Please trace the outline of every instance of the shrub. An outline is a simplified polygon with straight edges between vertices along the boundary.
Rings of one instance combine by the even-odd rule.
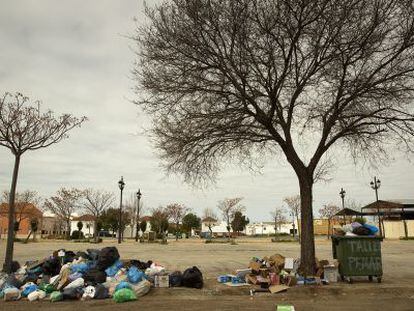
[[[82,231],[74,230],[76,231],[73,231],[71,235],[71,239],[76,240],[83,239],[84,237],[84,235]]]

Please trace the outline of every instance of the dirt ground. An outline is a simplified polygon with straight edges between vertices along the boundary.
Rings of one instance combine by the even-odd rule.
[[[295,243],[270,243],[270,239],[239,239],[237,245],[217,244],[204,244],[201,240],[170,241],[168,245],[150,244],[136,244],[129,240],[119,246],[112,239],[98,245],[56,241],[50,241],[15,245],[15,259],[22,263],[26,260],[41,259],[54,250],[64,248],[76,251],[113,245],[117,246],[122,258],[133,258],[143,260],[154,260],[166,266],[168,270],[183,270],[194,265],[200,268],[206,281],[203,290],[182,288],[154,289],[146,296],[134,302],[116,305],[117,311],[135,309],[143,310],[275,310],[278,304],[290,303],[298,310],[414,310],[414,270],[411,266],[414,258],[414,241],[386,241],[382,244],[384,277],[381,284],[362,278],[353,284],[340,283],[323,286],[301,286],[290,288],[286,293],[272,294],[257,294],[251,298],[248,287],[231,288],[218,283],[215,279],[219,274],[231,273],[236,269],[245,267],[252,256],[264,256],[276,253],[291,257],[299,257],[299,245]],[[46,301],[31,303],[26,301],[10,302],[0,302],[0,310],[73,310],[81,308],[85,310],[111,310],[115,304],[109,299],[101,301],[76,301],[53,303]],[[330,242],[320,238],[316,243],[317,258],[322,259],[332,259]],[[3,239],[0,243],[0,260],[4,259],[5,241]]]

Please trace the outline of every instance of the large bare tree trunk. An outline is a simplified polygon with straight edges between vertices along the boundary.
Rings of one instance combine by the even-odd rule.
[[[301,249],[301,273],[305,275],[314,275],[315,259],[315,251],[314,236],[313,217],[312,204],[313,198],[312,193],[313,181],[309,178],[302,176],[299,179],[300,188],[301,204],[301,235],[300,239]]]
[[[67,221],[67,230],[66,239],[69,240],[70,240],[71,234],[71,222],[69,218]]]
[[[94,240],[97,244],[98,240],[98,232],[97,225],[98,219],[97,221],[98,216],[97,216],[94,222]]]
[[[13,173],[9,199],[8,223],[7,242],[5,260],[3,270],[7,273],[11,273],[12,263],[13,259],[14,237],[14,226],[15,216],[14,218],[15,210],[15,197],[18,175],[19,168],[20,162],[20,155],[16,155],[15,160]]]

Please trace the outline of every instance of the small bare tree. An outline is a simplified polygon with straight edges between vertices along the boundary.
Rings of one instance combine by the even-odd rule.
[[[322,218],[326,218],[328,221],[328,233],[327,235],[328,239],[329,239],[331,231],[331,221],[333,216],[341,210],[340,207],[331,203],[325,205],[321,208],[319,209],[319,213]]]
[[[7,244],[4,268],[5,272],[11,272],[11,266],[13,258],[13,230],[9,230],[14,227],[15,199],[16,189],[21,157],[26,151],[32,151],[48,147],[59,142],[63,139],[68,137],[67,133],[75,127],[80,126],[86,119],[85,117],[77,118],[69,114],[65,114],[61,116],[57,117],[50,111],[43,113],[39,109],[40,103],[36,102],[32,105],[28,97],[24,96],[20,93],[13,94],[6,93],[0,100],[0,145],[10,149],[15,159],[10,191],[9,202],[9,216]]]
[[[129,198],[126,199],[124,204],[123,205],[124,210],[130,215],[130,220],[131,218],[130,224],[131,230],[130,234],[130,238],[133,238],[134,236],[134,229],[136,228],[137,220],[137,208],[135,195],[132,193]]]
[[[282,200],[287,204],[287,206],[291,214],[296,220],[298,228],[297,227],[298,231],[299,240],[300,242],[301,230],[299,225],[299,221],[301,213],[301,200],[300,195],[296,195],[294,196],[286,197]]]
[[[213,210],[214,209],[209,208],[205,208],[203,211],[203,217],[202,221],[208,228],[210,232],[210,239],[213,235],[212,227],[217,224],[218,219],[217,216]]]
[[[181,204],[176,203],[172,203],[172,204],[167,205],[166,209],[169,216],[169,217],[174,224],[175,228],[176,242],[178,239],[179,225],[182,220],[189,210],[190,209]]]
[[[396,0],[350,0],[346,1],[324,0],[246,0],[234,1],[212,0],[171,0],[146,10],[148,24],[139,28],[136,35],[138,60],[135,72],[139,84],[137,88],[138,102],[151,116],[156,146],[168,171],[182,174],[186,181],[198,184],[214,179],[224,163],[235,159],[247,164],[262,163],[266,155],[283,154],[297,175],[301,201],[301,271],[306,275],[313,275],[315,264],[315,247],[313,225],[313,184],[324,175],[329,167],[329,154],[335,146],[349,152],[354,159],[377,160],[387,155],[386,146],[391,144],[412,152],[414,133],[414,115],[412,105],[414,94],[414,8],[412,1]]]
[[[285,209],[281,207],[275,207],[273,211],[270,212],[272,219],[274,222],[275,233],[279,230],[282,224],[286,223],[287,220],[285,214]]]
[[[218,201],[218,208],[221,212],[223,219],[226,223],[226,228],[228,232],[228,238],[230,241],[230,235],[231,223],[233,219],[235,214],[237,211],[241,212],[245,212],[245,207],[240,204],[240,202],[244,199],[240,197],[236,197],[238,198],[227,198],[222,201]]]
[[[49,209],[52,212],[60,219],[65,223],[66,227],[66,233],[67,239],[70,239],[70,235],[71,223],[72,216],[78,209],[82,207],[80,202],[83,197],[83,192],[75,188],[68,189],[62,188],[57,191],[56,195],[51,197],[45,201],[45,207]]]
[[[37,219],[39,215],[32,215],[30,207],[30,204],[37,208],[41,210],[42,208],[42,199],[37,191],[30,190],[26,190],[22,192],[15,192],[15,207],[14,222],[15,224],[14,229],[15,233],[19,228],[20,223],[25,219]],[[8,191],[4,191],[0,202],[9,203],[10,195]]]
[[[96,243],[99,237],[98,232],[97,222],[103,211],[112,206],[114,202],[115,198],[113,193],[102,190],[95,190],[90,188],[83,191],[84,200],[81,205],[84,210],[90,213],[94,216],[94,239]]]

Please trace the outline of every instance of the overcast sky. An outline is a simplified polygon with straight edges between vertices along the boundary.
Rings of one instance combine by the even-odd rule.
[[[14,0],[2,0],[0,6],[0,93],[19,91],[32,98],[41,100],[44,106],[60,113],[69,112],[79,116],[86,115],[90,121],[82,127],[71,132],[70,138],[49,148],[25,154],[22,159],[18,187],[19,191],[26,189],[37,190],[44,197],[51,196],[59,187],[94,187],[119,192],[117,183],[122,174],[126,183],[125,193],[128,197],[141,188],[145,207],[150,208],[174,202],[183,203],[200,214],[204,207],[216,207],[217,201],[227,197],[242,196],[250,219],[256,221],[270,219],[269,212],[276,206],[281,206],[283,197],[298,193],[298,186],[294,172],[282,158],[267,162],[261,174],[253,174],[245,169],[229,165],[224,168],[216,185],[202,191],[183,184],[179,176],[166,177],[159,165],[159,161],[142,129],[148,119],[129,101],[135,97],[132,91],[134,84],[130,74],[135,56],[129,47],[134,44],[125,37],[133,32],[135,25],[133,19],[135,15],[142,23],[143,0],[82,0],[78,1]],[[331,174],[332,182],[316,184],[314,195],[314,211],[329,202],[340,204],[339,193],[341,186],[347,191],[347,198],[362,203],[371,202],[376,197],[368,184],[375,174],[381,178],[380,198],[413,198],[414,166],[405,155],[395,154],[393,162],[389,166],[376,169],[355,167],[351,160],[342,155],[339,160],[340,165]],[[13,164],[13,155],[5,148],[0,150],[0,190],[9,190]],[[155,0],[148,0],[147,4],[153,4]]]

